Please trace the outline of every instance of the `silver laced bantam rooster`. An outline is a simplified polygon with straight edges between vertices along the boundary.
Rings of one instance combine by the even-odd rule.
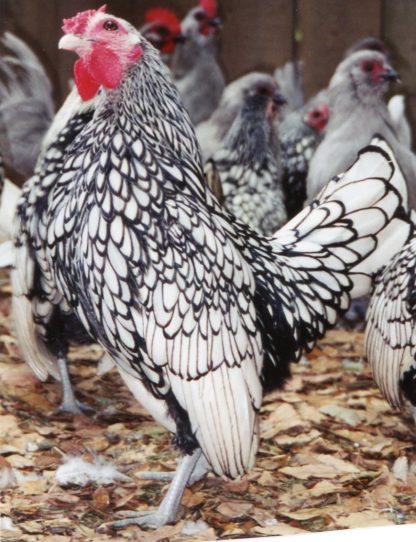
[[[173,78],[192,121],[196,125],[209,118],[219,104],[225,85],[225,78],[217,60],[217,36],[220,20],[217,15],[217,5],[216,0],[199,0],[199,5],[190,10],[186,16],[181,22],[182,41],[179,42],[172,57],[171,66]]]
[[[236,218],[249,225],[254,231],[266,235],[271,235],[287,221],[282,183],[282,171],[278,138],[274,123],[281,107],[287,102],[280,92],[276,83],[269,85],[257,86],[246,98],[242,109],[232,125],[221,147],[207,163],[205,168],[209,183],[211,176],[218,176],[222,189],[223,203]]]
[[[384,397],[394,407],[401,407],[405,402],[410,405],[413,417],[416,423],[416,236],[389,262],[377,279],[368,310],[365,337],[365,354],[371,366],[374,378]]]
[[[345,174],[332,180],[314,202],[269,239],[257,234],[221,207],[205,183],[200,151],[191,122],[168,71],[155,48],[130,24],[101,10],[83,12],[65,22],[60,47],[78,53],[74,76],[81,96],[100,92],[93,118],[74,139],[58,171],[49,177],[50,189],[46,200],[29,186],[24,190],[16,222],[17,255],[13,278],[13,308],[19,339],[29,355],[59,350],[59,335],[38,331],[49,323],[69,334],[71,320],[80,322],[93,341],[99,342],[114,361],[127,386],[157,421],[171,432],[183,458],[158,511],[148,511],[112,524],[115,528],[134,523],[153,527],[174,521],[184,489],[193,471],[203,463],[217,475],[236,478],[253,466],[258,445],[258,414],[264,389],[280,385],[289,372],[289,362],[297,360],[336,321],[337,313],[348,308],[351,297],[369,291],[372,275],[407,241],[411,227],[406,215],[406,184],[387,145],[379,139],[361,153],[357,161]],[[44,222],[38,225],[45,240],[41,254],[34,248],[29,217],[37,205],[45,208]],[[58,312],[56,323],[49,317],[55,308]],[[32,289],[36,280],[43,290]]]

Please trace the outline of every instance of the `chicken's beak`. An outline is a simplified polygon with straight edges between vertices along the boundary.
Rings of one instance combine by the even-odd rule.
[[[208,25],[216,28],[220,28],[222,24],[222,21],[220,17],[214,17],[210,19],[209,18]]]
[[[174,36],[173,41],[176,43],[185,43],[187,40],[186,36],[185,36],[182,34],[178,34]]]
[[[281,106],[287,104],[287,100],[284,95],[283,96],[280,92],[276,92],[273,96],[273,101],[277,106]]]
[[[58,44],[58,48],[73,51],[79,54],[82,51],[89,48],[89,43],[83,38],[74,34],[65,34],[60,40]]]
[[[380,75],[381,78],[387,81],[393,81],[400,82],[401,80],[400,76],[398,72],[392,68],[386,68],[384,72]]]

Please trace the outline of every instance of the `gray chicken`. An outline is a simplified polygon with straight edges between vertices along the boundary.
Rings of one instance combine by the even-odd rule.
[[[32,174],[40,151],[43,138],[52,120],[54,113],[54,106],[51,83],[43,67],[34,53],[23,41],[7,31],[2,40],[3,45],[14,54],[0,56],[0,73],[2,77],[0,81],[0,147],[6,165],[13,169],[26,178]]]
[[[183,40],[179,42],[172,56],[171,67],[173,77],[188,112],[194,125],[208,119],[219,104],[225,85],[225,79],[222,71],[217,61],[217,32],[220,21],[217,15],[216,0],[200,0],[199,5],[191,10],[181,22],[181,32]]]
[[[228,84],[225,88],[218,106],[209,119],[197,125],[196,130],[196,134],[202,150],[204,160],[211,158],[215,151],[219,149],[223,141],[231,126],[243,107],[244,101],[248,94],[255,92],[263,87],[272,87],[275,83],[274,78],[268,74],[260,72],[251,72],[243,76]]]
[[[311,160],[307,181],[307,191],[309,199],[315,196],[318,192],[332,176],[346,168],[360,148],[368,144],[374,132],[382,135],[390,144],[409,184],[410,203],[413,208],[416,203],[415,179],[416,172],[414,155],[400,143],[392,123],[390,115],[383,97],[388,89],[390,81],[396,81],[400,76],[390,65],[383,54],[375,51],[360,51],[346,58],[338,67],[329,85],[331,115],[326,130],[326,134]]]
[[[286,101],[280,93],[276,84],[258,87],[246,97],[241,111],[233,123],[221,147],[206,164],[206,171],[209,178],[212,173],[220,177],[225,206],[240,220],[250,226],[253,230],[266,235],[271,235],[286,222],[287,218],[281,181],[282,171],[278,138],[274,125],[274,121],[279,109]]]

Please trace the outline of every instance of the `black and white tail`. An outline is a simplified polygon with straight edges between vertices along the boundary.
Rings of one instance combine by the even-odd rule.
[[[390,148],[382,138],[376,136],[369,146],[361,151],[355,163],[344,173],[331,180],[313,202],[281,229],[266,243],[260,238],[256,244],[247,236],[244,240],[250,245],[250,262],[256,278],[260,325],[264,339],[271,349],[265,366],[278,368],[269,375],[271,379],[282,376],[282,367],[299,358],[303,349],[311,349],[327,328],[335,323],[339,314],[348,309],[352,297],[369,294],[374,274],[392,258],[409,239],[413,228],[407,212],[407,194],[406,183]]]

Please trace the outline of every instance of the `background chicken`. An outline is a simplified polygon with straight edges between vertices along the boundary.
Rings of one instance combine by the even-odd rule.
[[[238,219],[247,224],[256,232],[271,235],[287,221],[282,184],[282,170],[278,137],[274,124],[279,108],[287,102],[280,93],[276,84],[258,87],[246,97],[242,110],[233,123],[221,147],[207,164],[207,171],[212,170],[211,174],[218,175],[222,186],[223,203]]]
[[[211,158],[215,151],[219,149],[227,134],[236,118],[241,111],[246,98],[250,93],[254,93],[263,87],[272,87],[275,83],[273,77],[269,74],[258,72],[253,72],[243,76],[228,84],[225,88],[218,106],[207,121],[199,123],[196,129],[196,134],[201,147],[204,160]]]
[[[409,187],[413,187],[415,182],[415,161],[411,152],[400,143],[391,122],[391,118],[383,97],[388,88],[389,82],[398,80],[398,74],[388,63],[384,55],[376,51],[372,52],[360,51],[346,58],[338,67],[329,85],[331,114],[326,130],[325,137],[317,149],[311,161],[307,181],[307,190],[309,199],[314,196],[329,178],[346,167],[360,147],[368,143],[374,133],[382,134],[391,145],[409,183]],[[411,207],[416,203],[415,190],[409,189]]]
[[[283,171],[282,185],[284,190],[286,210],[289,219],[296,215],[303,207],[307,197],[306,182],[310,161],[323,136],[324,131],[329,119],[329,109],[326,91],[322,91],[315,98],[299,111],[293,111],[285,118],[279,130],[282,157]]]
[[[51,278],[46,298],[47,315],[51,306],[68,307],[68,317],[77,317],[93,340],[100,342],[116,363],[125,382],[155,418],[175,434],[174,441],[185,456],[159,509],[115,524],[119,526],[134,523],[156,526],[174,520],[185,485],[197,464],[206,460],[215,473],[235,478],[253,465],[258,439],[256,415],[262,400],[262,376],[266,387],[277,386],[288,373],[288,363],[313,344],[335,320],[337,312],[347,308],[351,296],[369,289],[371,275],[408,237],[410,227],[404,213],[406,186],[385,143],[380,142],[367,150],[345,176],[331,182],[316,201],[270,240],[257,235],[221,208],[205,184],[199,148],[189,118],[168,73],[155,49],[129,24],[100,10],[84,12],[65,22],[60,46],[79,53],[77,85],[81,95],[99,81],[105,90],[92,119],[73,142],[57,176],[50,179],[54,184],[47,201],[45,259],[42,274]],[[23,328],[34,328],[24,291],[32,283],[38,255],[30,249],[26,220],[19,212],[18,253],[13,280],[15,310]],[[109,79],[98,59],[113,58],[113,72]],[[21,209],[32,200],[32,188],[28,185]],[[353,197],[358,183],[367,199]]]
[[[45,139],[45,147],[37,167],[36,173],[24,185],[20,200],[17,205],[17,213],[21,225],[15,234],[15,249],[17,256],[14,273],[21,271],[26,267],[25,273],[28,280],[19,281],[18,291],[20,302],[16,309],[16,315],[21,311],[31,318],[36,325],[25,327],[18,324],[15,329],[25,359],[38,378],[44,381],[50,375],[62,382],[62,401],[58,411],[75,414],[89,410],[75,398],[69,378],[66,362],[66,358],[69,342],[78,343],[90,342],[89,337],[74,316],[68,316],[68,308],[64,302],[56,298],[54,304],[48,303],[48,299],[51,295],[51,280],[45,250],[47,243],[47,203],[56,178],[60,172],[65,155],[78,135],[93,116],[96,105],[94,101],[82,102],[75,88],[70,94],[55,118]],[[20,250],[21,246],[29,247],[37,257],[30,258]],[[20,321],[20,317],[16,316],[16,323]]]
[[[402,407],[404,402],[409,403],[416,423],[416,364],[415,360],[416,348],[415,326],[416,320],[416,286],[415,282],[416,256],[416,241],[414,237],[389,263],[377,279],[377,283],[373,292],[367,315],[365,342],[365,352],[372,369],[375,380],[386,400],[394,407]]]
[[[52,95],[52,85],[42,65],[37,57],[23,41],[7,31],[1,41],[14,55],[0,55],[0,148],[5,163],[8,167],[22,175],[25,179],[33,173],[37,158],[40,152],[42,140],[52,120],[54,112],[54,105]]]
[[[171,67],[174,80],[193,123],[196,125],[210,117],[213,112],[219,104],[225,85],[225,79],[217,60],[217,31],[220,21],[217,15],[217,7],[216,0],[200,0],[199,5],[191,10],[181,22],[181,32],[184,39],[177,47],[172,58]]]

